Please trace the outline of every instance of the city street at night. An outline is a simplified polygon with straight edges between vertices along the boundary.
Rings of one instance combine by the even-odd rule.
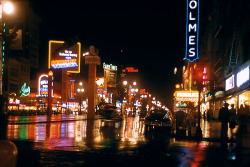
[[[124,116],[123,121],[112,121],[103,119],[87,120],[85,115],[54,115],[47,122],[47,116],[42,115],[40,116],[13,116],[9,117],[8,132],[8,139],[15,143],[19,151],[17,166],[93,166],[97,165],[116,166],[135,166],[139,165],[148,166],[166,164],[166,166],[234,166],[235,162],[235,150],[230,150],[236,145],[234,144],[223,149],[218,139],[220,132],[219,122],[210,122],[205,121],[202,125],[204,140],[197,143],[195,140],[185,139],[176,139],[171,135],[167,135],[161,134],[154,138],[146,136],[144,122],[139,116],[131,117]],[[206,139],[215,139],[211,142]]]
[[[0,167],[76,167],[80,166],[95,167],[161,167],[250,167],[250,19],[250,0],[156,0],[152,1],[138,0],[66,0],[0,0]]]

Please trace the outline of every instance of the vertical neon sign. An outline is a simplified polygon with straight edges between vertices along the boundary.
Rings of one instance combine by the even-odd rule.
[[[42,96],[47,97],[48,95],[48,75],[44,74],[39,77],[38,88],[38,96]]]
[[[187,0],[187,12],[186,31],[186,50],[185,59],[191,62],[193,62],[198,59],[199,59],[198,52],[198,45],[199,27],[199,0]]]

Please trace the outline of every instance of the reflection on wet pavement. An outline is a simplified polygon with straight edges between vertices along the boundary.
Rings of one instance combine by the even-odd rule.
[[[173,138],[167,135],[161,135],[150,139],[145,133],[144,121],[137,116],[133,117],[123,117],[123,121],[112,121],[103,119],[87,120],[85,115],[55,115],[51,117],[43,116],[13,116],[9,117],[8,132],[8,139],[21,142],[27,141],[32,144],[30,150],[34,151],[38,150],[39,154],[37,161],[42,166],[60,166],[68,163],[72,166],[77,166],[85,164],[98,165],[104,161],[108,164],[112,161],[114,166],[121,165],[125,166],[137,163],[146,165],[149,164],[161,164],[167,161],[170,166],[200,166],[206,159],[206,150],[211,146],[210,142],[203,141],[198,143],[193,141],[177,141]],[[210,137],[217,137],[220,133],[220,124],[216,122],[212,123],[202,122],[203,136]],[[212,154],[217,153],[212,151]],[[115,161],[112,159],[115,157]]]
[[[126,117],[121,121],[117,122],[100,119],[92,120],[88,120],[84,119],[84,116],[78,116],[76,119],[75,116],[67,116],[67,118],[63,115],[58,115],[54,116],[46,123],[48,117],[41,115],[43,116],[13,116],[9,118],[8,133],[8,140],[27,140],[36,142],[33,149],[64,150],[77,149],[79,150],[84,149],[89,149],[106,147],[110,143],[115,141],[119,142],[119,148],[121,149],[125,147],[135,147],[138,142],[145,142],[144,130],[144,126],[143,121],[139,121],[139,117]],[[71,120],[79,120],[77,121],[69,121]]]

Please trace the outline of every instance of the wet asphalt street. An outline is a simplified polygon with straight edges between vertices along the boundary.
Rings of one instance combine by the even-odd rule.
[[[198,143],[192,140],[175,139],[174,137],[166,133],[160,133],[152,135],[152,133],[145,133],[145,128],[144,121],[139,116],[131,117],[126,117],[121,121],[111,121],[103,119],[87,120],[85,115],[55,115],[47,119],[47,116],[42,115],[40,116],[10,116],[8,127],[8,139],[15,143],[19,152],[17,166],[104,166],[155,166],[155,165],[188,167],[189,166],[236,166],[234,151],[234,144],[223,148],[219,142],[214,142],[202,141]],[[207,123],[203,122],[203,137],[216,138],[220,132],[217,123]]]

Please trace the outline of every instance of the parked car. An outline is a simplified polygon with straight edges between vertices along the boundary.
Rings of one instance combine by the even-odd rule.
[[[149,131],[157,131],[168,132],[170,133],[172,129],[172,120],[173,120],[171,112],[164,110],[151,110],[148,116],[146,116],[144,122],[145,122],[145,126],[146,132]]]

